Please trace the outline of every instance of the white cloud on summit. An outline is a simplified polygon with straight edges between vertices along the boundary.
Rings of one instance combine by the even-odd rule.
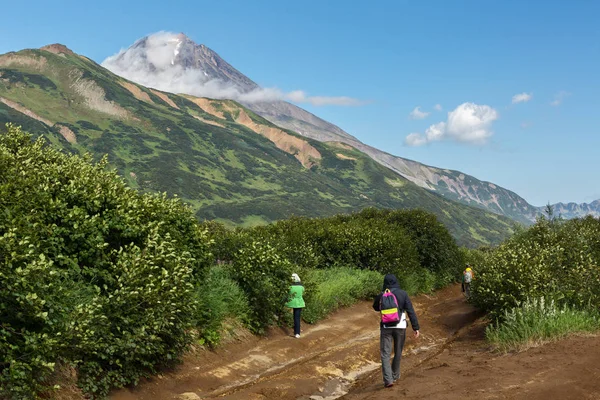
[[[420,110],[420,106],[418,106],[414,108],[409,115],[410,118],[413,119],[417,120],[426,118],[430,113],[428,112],[422,111]]]
[[[360,100],[345,96],[339,97],[309,96],[303,91],[299,90],[286,93],[277,88],[260,88],[247,92],[232,83],[209,77],[205,72],[198,68],[185,68],[180,65],[174,64],[174,59],[177,55],[181,44],[177,34],[169,32],[159,32],[149,36],[145,46],[123,50],[116,54],[105,59],[101,64],[114,73],[145,86],[173,93],[183,93],[201,97],[224,99],[231,99],[247,103],[268,102],[283,100],[287,100],[298,103],[309,103],[315,106],[337,105],[342,106],[355,106],[365,104]]]
[[[532,93],[524,93],[526,92],[518,94],[517,94],[512,97],[512,104],[515,104],[523,102],[527,102],[531,100],[533,96]]]
[[[497,111],[491,107],[486,105],[479,105],[468,102],[460,105],[455,109],[448,113],[447,121],[431,125],[424,134],[416,133],[409,134],[405,139],[405,144],[409,146],[419,146],[438,141],[445,140],[451,140],[463,143],[472,144],[485,144],[489,138],[493,135],[492,124],[499,116]]]

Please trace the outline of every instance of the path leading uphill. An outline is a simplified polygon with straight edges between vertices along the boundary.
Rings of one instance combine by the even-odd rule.
[[[206,351],[194,354],[175,370],[142,382],[138,387],[114,392],[110,398],[114,400],[182,399],[275,399],[279,400],[388,399],[404,398],[419,399],[497,399],[600,398],[600,338],[574,338],[515,355],[502,356],[491,353],[483,337],[484,324],[479,313],[465,302],[457,285],[429,295],[421,295],[412,299],[421,322],[421,337],[416,341],[408,330],[402,365],[402,378],[392,389],[383,389],[379,361],[378,314],[372,311],[370,303],[364,302],[339,312],[321,323],[311,326],[304,324],[301,340],[291,337],[290,332],[279,330],[262,339],[252,338],[245,342],[230,344],[215,352]]]

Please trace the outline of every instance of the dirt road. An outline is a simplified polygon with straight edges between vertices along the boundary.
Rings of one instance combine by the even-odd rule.
[[[312,326],[304,325],[301,339],[292,338],[290,331],[278,330],[261,339],[252,338],[242,343],[230,344],[215,352],[204,351],[191,356],[177,369],[141,383],[138,387],[114,392],[112,400],[181,399],[275,399],[279,400],[388,399],[404,398],[419,399],[554,399],[600,399],[600,338],[574,338],[515,355],[491,354],[483,336],[484,324],[479,313],[465,302],[458,287],[454,286],[430,296],[423,295],[412,299],[420,319],[422,336],[417,340],[408,334],[402,364],[402,376],[397,385],[389,389],[383,389],[379,361],[378,314],[372,311],[370,303],[365,302],[339,312],[322,323]]]

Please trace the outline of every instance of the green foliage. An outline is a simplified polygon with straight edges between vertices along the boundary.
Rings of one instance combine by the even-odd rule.
[[[292,270],[292,264],[286,259],[280,256],[270,244],[258,241],[250,241],[240,249],[231,266],[231,274],[233,278],[247,295],[250,309],[249,327],[253,332],[260,333],[282,316],[287,298]]]
[[[377,272],[371,271],[358,270],[348,267],[337,267],[326,270],[314,270],[307,274],[303,281],[306,289],[306,307],[302,314],[303,319],[309,323],[315,323],[339,308],[351,305],[360,300],[367,299],[372,299],[376,294],[380,292],[383,279],[383,275]]]
[[[420,267],[413,270],[407,271],[399,275],[396,275],[401,288],[402,288],[410,295],[421,293],[430,293],[435,289],[441,287],[441,282],[443,282],[447,279],[445,275],[437,275],[425,268]]]
[[[436,216],[423,210],[404,210],[397,212],[391,212],[388,217],[389,223],[401,225],[410,235],[417,248],[420,264],[431,272],[438,275],[435,284],[437,288],[444,286],[450,282],[455,278],[455,271],[461,267],[463,263],[462,255],[456,243],[446,228],[439,222]]]
[[[202,344],[206,344],[211,347],[217,346],[222,338],[226,319],[237,320],[239,325],[248,322],[250,309],[247,297],[238,284],[230,276],[231,272],[221,265],[211,267],[205,279],[196,289],[196,297],[198,305],[196,309],[195,324],[199,330],[199,339]]]
[[[590,304],[595,307],[600,306],[600,220],[592,217],[582,219],[565,221],[540,218],[534,226],[514,236],[495,250],[485,255],[485,259],[475,270],[476,278],[473,283],[473,299],[476,305],[489,312],[495,317],[502,317],[504,311],[517,306],[528,298],[552,297],[577,308]]]
[[[368,209],[358,213],[358,218],[370,220],[376,218],[383,218],[388,226],[402,228],[409,235],[416,247],[419,264],[435,275],[434,289],[444,286],[456,278],[456,272],[463,263],[462,255],[456,243],[446,228],[440,223],[435,215],[420,209],[410,210],[399,210],[395,211],[385,210]]]
[[[89,158],[66,155],[44,145],[43,139],[33,142],[15,126],[8,126],[8,132],[0,137],[0,286],[0,395],[17,398],[28,397],[47,386],[55,363],[60,359],[77,367],[80,386],[91,396],[103,396],[112,387],[134,382],[157,367],[174,361],[187,345],[195,305],[192,285],[202,278],[212,258],[208,252],[210,242],[188,208],[176,199],[169,200],[163,195],[141,195],[126,187],[115,172],[106,170],[106,160],[94,165]]]
[[[255,228],[248,233],[275,242],[279,251],[294,264],[306,268],[325,268],[351,265],[357,268],[378,271],[382,273],[393,273],[402,274],[419,266],[416,248],[405,230],[388,224],[382,219],[362,220],[353,214],[348,216],[339,216],[317,219],[297,218],[281,221],[269,226]]]
[[[559,307],[554,301],[543,298],[527,300],[521,305],[505,311],[501,322],[488,326],[486,330],[486,338],[498,349],[504,352],[521,350],[553,340],[559,339],[573,333],[590,333],[600,330],[600,317],[597,310],[591,311],[587,309],[579,310],[566,305]]]

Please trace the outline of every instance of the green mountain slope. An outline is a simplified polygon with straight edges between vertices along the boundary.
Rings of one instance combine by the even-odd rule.
[[[181,197],[192,205],[200,219],[217,219],[231,225],[248,225],[268,222],[295,215],[316,217],[357,210],[370,206],[382,208],[407,208],[420,207],[435,213],[461,243],[471,245],[496,243],[512,232],[512,222],[507,218],[453,202],[419,187],[350,146],[339,143],[325,143],[311,140],[276,126],[233,101],[204,99],[165,93],[137,85],[113,74],[91,60],[73,53],[62,45],[52,45],[39,50],[26,50],[0,56],[0,123],[14,122],[35,135],[44,135],[52,144],[77,153],[91,152],[97,157],[108,154],[109,160],[132,186],[144,191],[164,191]]]

